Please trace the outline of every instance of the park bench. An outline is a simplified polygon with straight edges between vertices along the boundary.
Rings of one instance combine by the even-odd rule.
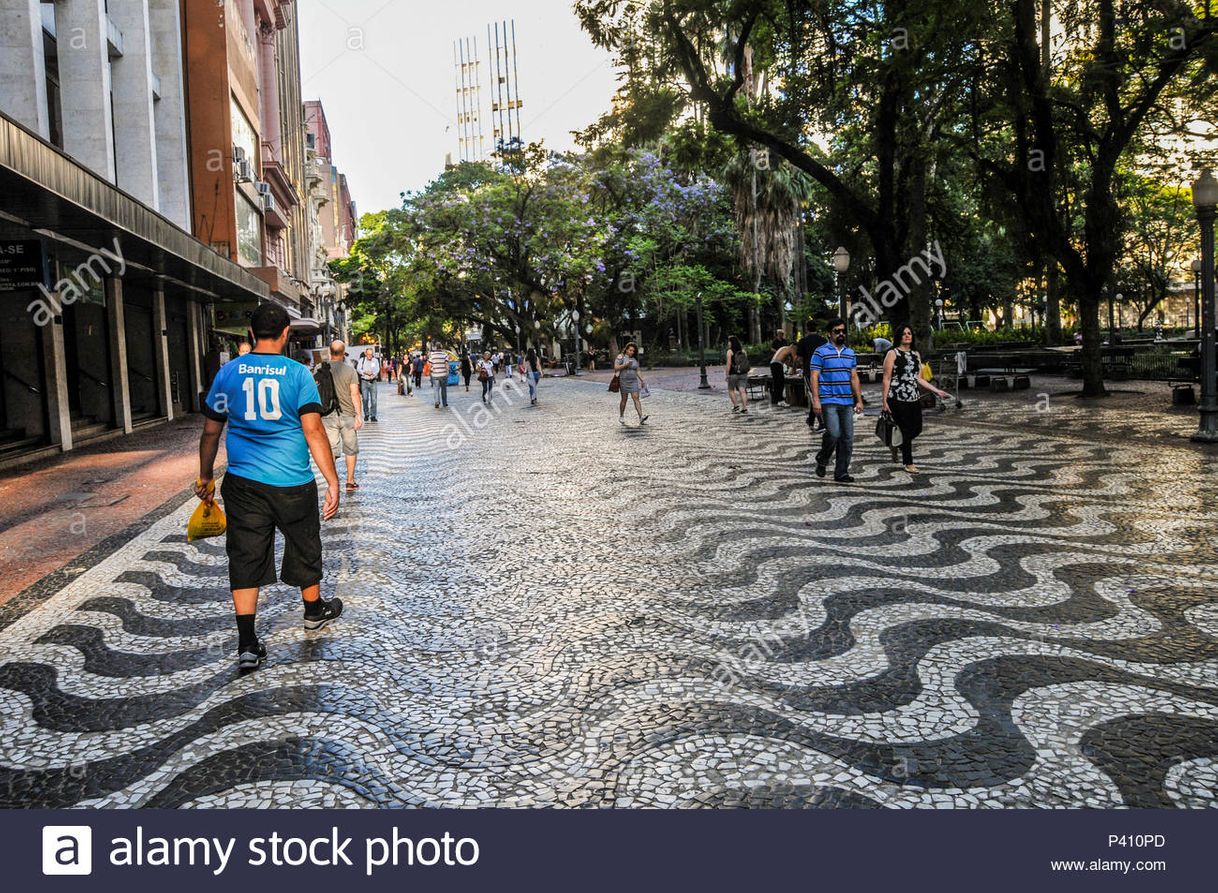
[[[975,377],[976,388],[988,387],[994,392],[1005,392],[1011,390],[1026,390],[1031,388],[1030,376],[1037,370],[1032,368],[1012,366],[1001,366],[1003,367],[987,368],[978,370]]]
[[[1134,366],[1134,357],[1137,351],[1135,347],[1122,347],[1104,346],[1101,352],[1104,378],[1111,380],[1129,380]],[[1068,377],[1075,378],[1082,378],[1082,365],[1080,357],[1081,351],[1076,349],[1070,360],[1065,365],[1065,370]]]

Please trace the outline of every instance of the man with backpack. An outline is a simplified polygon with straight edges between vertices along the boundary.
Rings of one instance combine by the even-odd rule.
[[[809,412],[807,418],[807,425],[818,430],[823,430],[822,416],[818,416],[815,412],[812,396],[811,373],[812,359],[817,349],[829,341],[819,333],[815,319],[809,319],[805,331],[804,337],[799,340],[796,345],[796,352],[808,396]]]
[[[422,379],[423,375],[425,362],[421,352],[413,357],[411,366],[414,382],[414,388],[417,392],[421,390]]]
[[[358,433],[363,427],[362,405],[359,378],[355,370],[345,362],[346,346],[343,341],[334,341],[330,348],[330,361],[319,366],[315,376],[323,410],[322,419],[336,463],[340,455],[345,455],[347,468],[346,489],[350,494],[359,489],[356,479],[356,467],[358,452]]]

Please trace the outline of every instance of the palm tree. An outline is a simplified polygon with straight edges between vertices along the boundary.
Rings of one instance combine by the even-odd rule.
[[[768,150],[755,149],[735,156],[724,172],[724,180],[732,191],[735,220],[740,237],[742,267],[753,276],[754,292],[760,292],[763,280],[770,282],[778,293],[778,318],[785,321],[785,304],[792,291],[795,266],[802,250],[802,211],[811,193],[811,179],[789,164],[771,156]],[[751,340],[755,343],[761,342],[761,320],[754,306],[750,311]]]

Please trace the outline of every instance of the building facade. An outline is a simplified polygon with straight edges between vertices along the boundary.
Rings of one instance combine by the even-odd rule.
[[[314,293],[322,297],[318,308],[318,318],[331,337],[349,340],[350,333],[345,308],[347,286],[336,281],[328,266],[330,262],[348,257],[353,244],[358,237],[358,214],[347,180],[334,163],[331,133],[322,102],[309,100],[305,105],[306,138],[309,176],[309,208],[312,230],[310,254]]]
[[[245,335],[248,313],[261,302],[276,301],[288,308],[299,345],[313,346],[318,338],[309,173],[294,0],[0,0],[0,466],[60,451],[197,411],[213,374]]]

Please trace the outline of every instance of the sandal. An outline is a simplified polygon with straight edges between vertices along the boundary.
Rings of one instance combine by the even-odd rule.
[[[346,488],[347,492],[354,492],[359,489],[359,485],[353,481],[346,482]]]

